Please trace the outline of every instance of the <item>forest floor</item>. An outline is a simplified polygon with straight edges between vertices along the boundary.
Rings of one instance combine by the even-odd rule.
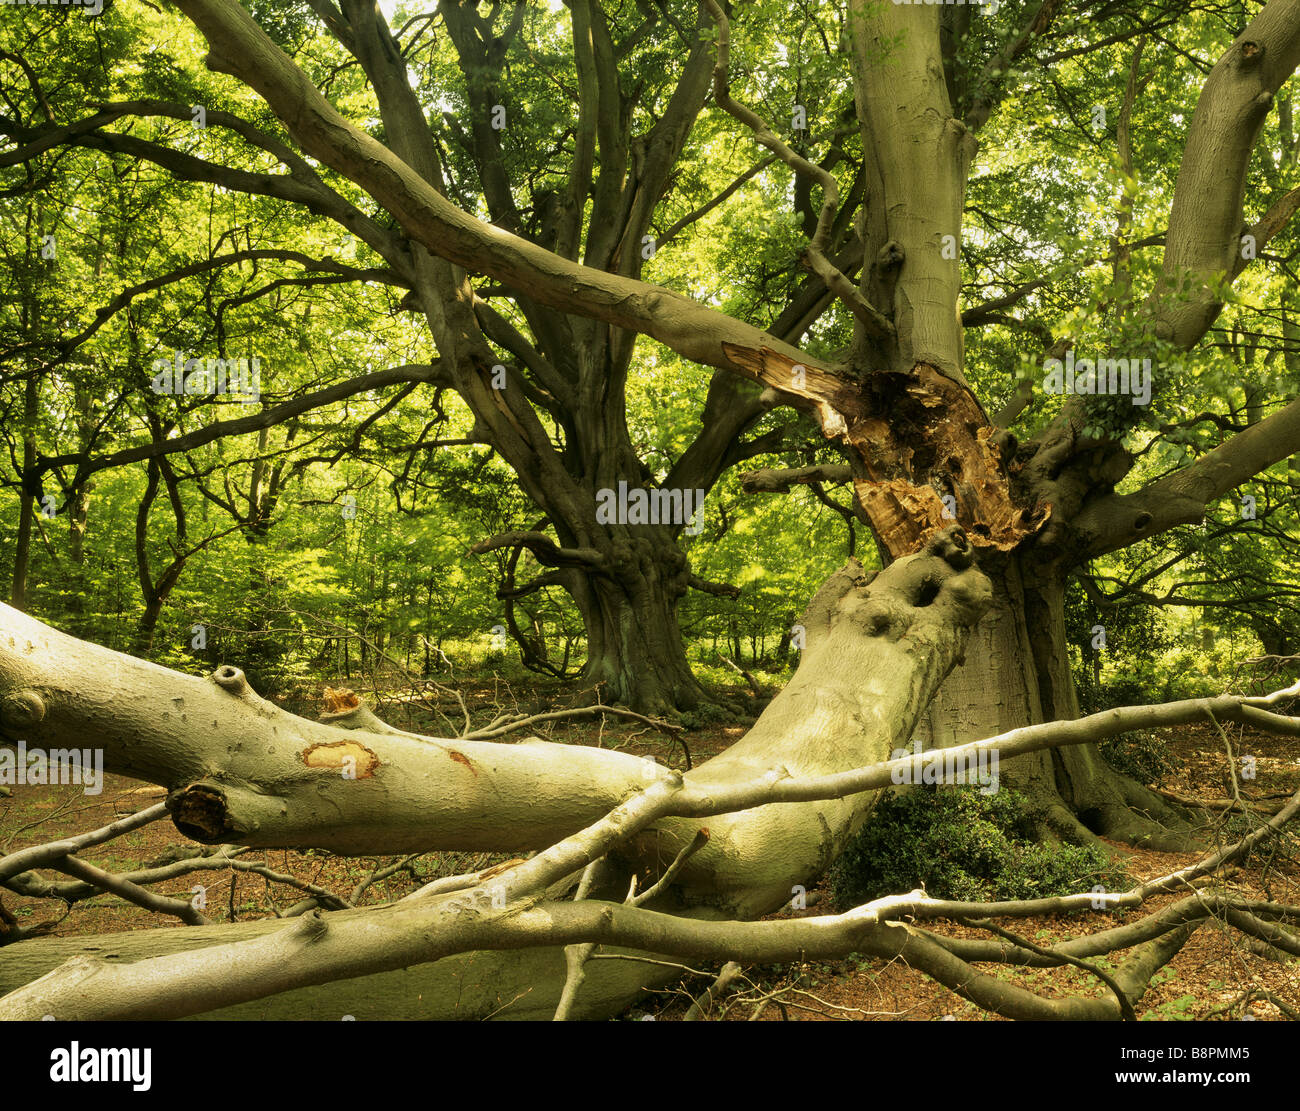
[[[748,968],[711,1016],[729,1020],[932,1019],[978,1020],[993,1017],[899,961],[850,959]],[[1158,974],[1136,1011],[1142,1019],[1300,1018],[1300,959],[1254,951],[1244,936],[1211,920]],[[108,775],[101,795],[85,795],[79,786],[22,787],[0,802],[0,853],[94,829],[163,799],[164,789]],[[183,926],[104,894],[66,907],[61,901],[24,898],[5,891],[0,902],[0,932],[9,923],[53,936],[84,936],[168,925]],[[213,923],[273,917],[302,900],[302,890],[256,875],[221,869],[194,873],[154,886],[153,891],[185,900],[203,883],[206,915]],[[1185,799],[1218,800],[1226,795],[1223,740],[1210,724],[1175,731],[1166,738],[1179,766],[1152,785]],[[349,899],[357,886],[400,858],[346,858],[320,851],[274,851],[245,853],[276,871]],[[539,732],[551,740],[621,749],[684,769],[682,746],[643,723],[607,720],[547,723]],[[1287,795],[1300,788],[1300,742],[1239,730],[1233,740],[1237,751],[1255,756],[1256,779],[1240,783],[1243,792],[1255,800]],[[1255,854],[1223,879],[1222,889],[1281,903],[1300,904],[1300,856],[1291,845]],[[118,872],[154,865],[197,848],[163,819],[82,854],[90,863]],[[502,854],[428,852],[368,887],[357,906],[391,901],[436,877],[474,871],[509,858]],[[1152,897],[1138,910],[1043,916],[1004,923],[1042,947],[1132,920],[1182,897],[1180,893]],[[1081,968],[1025,969],[982,964],[979,970],[1043,994],[1101,996],[1109,991],[1095,976]],[[463,722],[460,704],[445,691],[429,693],[421,703],[379,699],[374,709],[394,725],[447,736],[450,722]],[[476,725],[494,716],[498,707],[537,711],[554,692],[543,687],[527,691],[527,702],[490,680],[457,684]],[[718,966],[702,964],[680,989],[657,993],[627,1014],[630,1019],[678,1019],[718,973]],[[1146,851],[1108,842],[1136,882],[1145,881],[1193,863],[1204,854]],[[721,751],[745,734],[745,723],[690,730],[684,737],[696,764]],[[824,880],[808,891],[807,910],[779,912],[773,918],[830,913],[832,897]],[[312,717],[319,713],[318,693],[280,699],[285,707]],[[1210,817],[1203,831],[1207,846],[1231,843],[1218,817]],[[954,936],[988,937],[973,929],[942,921],[929,927]],[[1119,954],[1097,963],[1108,970]]]

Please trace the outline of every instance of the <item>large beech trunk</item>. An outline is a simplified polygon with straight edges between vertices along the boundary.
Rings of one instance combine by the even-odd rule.
[[[374,718],[351,730],[294,717],[258,698],[233,666],[220,668],[209,680],[185,676],[75,640],[7,608],[0,611],[0,727],[5,738],[53,747],[93,741],[105,749],[105,769],[162,783],[177,827],[198,840],[259,846],[312,845],[355,853],[441,848],[526,848],[542,846],[596,821],[620,801],[668,773],[627,754],[529,740],[515,745],[386,733]],[[989,586],[961,529],[951,529],[877,576],[852,561],[822,587],[803,619],[809,635],[799,670],[744,739],[684,777],[686,785],[711,790],[767,775],[806,777],[878,763],[907,743],[919,713],[964,652],[968,633],[989,602]],[[691,917],[755,917],[778,907],[823,870],[870,813],[876,791],[843,799],[763,806],[701,821],[676,817],[658,822],[621,849],[605,888],[624,892],[629,871],[651,882],[704,825],[710,838],[653,906]],[[470,983],[453,984],[467,966],[454,957],[427,982],[439,985],[426,1017],[488,1014],[508,1001],[511,984],[530,994],[529,1010],[552,1008],[563,984],[563,961],[558,949],[551,956],[475,955]],[[0,949],[0,992],[11,990],[88,943],[36,940]],[[631,961],[602,976],[578,1012],[594,1015],[615,1011],[665,972]],[[143,931],[114,939],[118,959],[134,959],[191,946],[194,931]],[[259,934],[266,924],[203,928],[215,945]],[[165,1017],[196,1014],[215,1005],[200,998],[165,1005]],[[278,990],[254,983],[243,986],[245,1002]],[[349,759],[355,779],[339,774]]]
[[[989,603],[988,579],[972,565],[973,553],[960,529],[936,536],[921,555],[896,562],[885,573],[865,572],[853,559],[821,587],[803,618],[808,640],[797,672],[742,740],[698,769],[689,780],[701,788],[757,777],[776,769],[795,777],[886,761],[894,750],[906,746],[922,710],[951,669],[965,656],[967,632]],[[681,902],[744,918],[763,914],[791,898],[791,884],[819,876],[863,823],[876,799],[873,794],[800,806],[773,806],[709,819],[710,841],[681,872]],[[700,823],[677,818],[660,823],[638,840],[638,854],[666,864],[694,835]]]
[[[973,632],[965,666],[949,676],[926,711],[916,731],[917,743],[926,748],[949,747],[1045,721],[1074,719],[1080,715],[1070,665],[1064,617],[1064,583],[1061,569],[1016,556],[989,557],[981,561],[994,586],[992,605]],[[1093,744],[1020,756],[1000,770],[1005,785],[1025,793],[1037,812],[1039,828],[1045,836],[1088,841],[1100,834],[1160,848],[1186,848],[1180,829],[1186,823],[1158,797],[1109,767]]]
[[[195,1013],[192,1017],[209,1020],[336,1021],[349,1014],[359,1021],[434,1020],[549,1020],[554,1014],[565,975],[564,951],[557,946],[501,953],[479,951],[447,956],[435,962],[282,992],[226,1007]],[[217,926],[146,930],[84,937],[38,939],[0,948],[0,998],[78,956],[128,963],[257,938],[285,928],[284,921],[272,919]],[[669,981],[675,974],[648,975],[646,964],[606,960],[591,962],[574,1017],[599,1018],[619,1013],[644,988]]]

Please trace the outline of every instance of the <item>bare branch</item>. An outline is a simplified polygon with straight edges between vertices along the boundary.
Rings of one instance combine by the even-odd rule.
[[[477,554],[508,547],[526,547],[543,564],[556,567],[573,566],[603,567],[607,562],[603,554],[596,549],[586,548],[562,548],[543,533],[527,531],[510,531],[477,543],[470,548],[471,553]]]
[[[794,485],[808,485],[814,483],[829,483],[836,484],[850,482],[853,477],[851,468],[845,464],[817,464],[800,468],[778,469],[760,469],[743,474],[740,480],[743,491],[750,494],[762,492],[779,493],[788,493]]]
[[[42,845],[27,848],[0,858],[0,881],[6,880],[32,868],[50,866],[67,855],[116,838],[166,816],[167,808],[165,803],[160,803],[89,832]]]
[[[146,910],[172,915],[193,926],[207,925],[209,920],[187,900],[170,898],[147,890],[118,875],[106,871],[70,855],[66,855],[52,863],[56,869],[83,881],[94,885]]]
[[[867,300],[849,278],[834,266],[825,254],[831,230],[840,206],[838,184],[831,172],[799,155],[778,137],[757,114],[731,97],[728,74],[730,23],[721,6],[714,0],[705,0],[707,8],[717,24],[717,56],[714,72],[714,95],[718,105],[751,130],[759,143],[771,150],[795,171],[816,181],[822,187],[823,203],[815,231],[806,248],[805,259],[807,265],[850,310],[872,335],[890,337],[897,333],[893,322]]]

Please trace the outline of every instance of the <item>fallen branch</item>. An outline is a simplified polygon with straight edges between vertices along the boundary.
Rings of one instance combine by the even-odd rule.
[[[0,883],[33,868],[52,866],[68,855],[111,840],[166,816],[167,808],[165,803],[159,803],[154,806],[127,816],[90,832],[21,850],[0,858]]]

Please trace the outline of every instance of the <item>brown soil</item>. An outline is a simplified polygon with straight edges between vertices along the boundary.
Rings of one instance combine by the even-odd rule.
[[[994,1018],[901,963],[850,957],[844,960],[750,968],[713,1014],[731,1020]],[[1246,1011],[1261,1020],[1288,1016],[1267,996],[1300,1013],[1300,960],[1278,960],[1252,951],[1243,935],[1212,922],[1202,927],[1157,978],[1137,1009],[1140,1019],[1241,1018]],[[78,786],[16,788],[11,798],[0,798],[0,851],[6,852],[92,829],[163,799],[163,789],[108,775],[101,795],[87,797]],[[182,924],[103,895],[68,906],[57,900],[24,898],[4,892],[0,921],[58,936],[78,936]],[[204,912],[213,922],[267,918],[300,902],[304,892],[259,876],[222,869],[192,873],[152,887],[158,893],[189,900],[197,883],[206,887]],[[1225,761],[1220,735],[1209,725],[1171,735],[1170,746],[1183,765],[1155,786],[1201,800],[1225,797]],[[252,851],[243,856],[347,898],[368,875],[399,858],[345,858],[321,851],[295,852]],[[541,731],[550,739],[620,748],[684,769],[681,746],[643,725],[608,719],[603,723],[553,724]],[[1240,783],[1243,793],[1254,798],[1290,794],[1300,787],[1300,743],[1237,730],[1231,734],[1237,752],[1255,756],[1257,779]],[[194,846],[166,820],[161,820],[81,855],[95,865],[120,872],[160,862],[170,852]],[[509,857],[483,853],[429,853],[365,891],[358,906],[394,900],[435,877],[485,868]],[[1259,853],[1227,879],[1227,887],[1249,897],[1300,904],[1300,867],[1284,848],[1271,857]],[[1109,990],[1090,974],[1076,967],[1022,970],[988,965],[982,970],[1047,995],[1103,995]],[[1102,912],[1086,915],[1046,916],[1003,923],[1041,946],[1111,926],[1116,919]],[[701,975],[689,978],[681,989],[654,996],[629,1017],[678,1018],[718,972],[717,966],[700,966]],[[1147,880],[1194,862],[1202,854],[1153,852],[1112,845],[1136,880]],[[384,700],[375,709],[394,724],[447,735],[448,728],[426,705]],[[691,730],[686,739],[696,763],[725,749],[746,731],[743,725]],[[829,913],[832,898],[824,883],[809,891],[809,909],[770,916],[775,918]],[[499,700],[502,692],[482,683],[476,692],[461,688],[472,708]],[[428,696],[440,711],[459,723],[459,706],[446,696]],[[978,931],[939,921],[928,927],[957,936],[981,936]],[[1156,910],[1180,895],[1153,897],[1136,915]],[[1208,844],[1215,844],[1218,818],[1210,816],[1204,829]],[[319,706],[293,706],[314,716]],[[66,878],[44,869],[46,879]]]

